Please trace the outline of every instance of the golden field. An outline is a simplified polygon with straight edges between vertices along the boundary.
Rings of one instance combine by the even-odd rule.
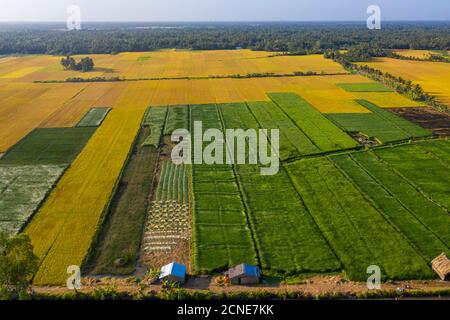
[[[400,60],[388,58],[377,58],[370,62],[365,64],[373,68],[378,69],[409,80],[413,81],[413,83],[421,85],[425,91],[437,97],[440,102],[450,105],[450,63],[440,62],[426,62],[422,61]]]
[[[68,101],[74,98],[88,84],[44,84],[22,83],[11,83],[3,86],[0,90],[0,97],[1,101],[0,108],[0,152],[5,151],[21,139],[40,124],[44,120],[64,105]]]
[[[262,73],[270,72],[274,73],[289,74],[296,71],[324,73],[347,73],[340,65],[328,59],[324,59],[322,55],[294,56],[273,56],[273,52],[256,52],[248,50],[210,51],[186,51],[164,50],[164,51],[129,53],[123,53],[115,55],[96,54],[88,56],[93,58],[96,66],[94,71],[85,74],[74,71],[64,71],[59,62],[62,57],[50,56],[26,56],[8,60],[0,64],[0,78],[12,78],[27,81],[62,80],[72,77],[113,77],[118,76],[131,79],[142,78],[168,78],[191,77],[226,76],[235,74]],[[73,56],[78,59],[83,56]]]
[[[87,77],[96,76],[98,72],[83,73],[71,71],[50,71],[59,67],[59,58],[47,56],[0,58],[0,76],[14,73],[13,64],[18,63],[18,70],[30,70],[30,65],[39,65],[39,71],[26,75],[21,78],[0,78],[0,98],[3,102],[0,106],[0,153],[5,151],[36,127],[66,127],[75,125],[90,107],[113,107],[126,88],[135,82],[75,83],[32,83],[44,74],[52,79],[57,74],[62,80],[69,75]],[[366,99],[383,107],[400,107],[421,105],[395,93],[365,93],[347,92],[336,85],[340,83],[353,83],[370,82],[365,78],[357,75],[344,74],[336,75],[301,77],[234,79],[197,79],[157,80],[141,81],[152,97],[147,103],[154,105],[197,104],[268,100],[265,92],[296,92],[322,112],[327,113],[369,112],[357,103],[353,99]],[[302,59],[312,64],[328,63],[328,61],[316,55],[312,56],[265,58],[267,53],[244,51],[230,51],[229,61],[239,56],[248,56],[247,60],[262,64],[279,59]],[[116,56],[102,55],[98,62],[114,58],[121,62],[121,68],[131,74],[135,63],[139,63],[138,59],[148,53],[124,53]],[[204,63],[209,56],[212,61],[223,60],[227,57],[224,51],[203,53],[166,51],[151,54],[161,55],[165,52],[169,55],[201,55]],[[298,69],[296,65],[279,63],[286,68]],[[166,70],[176,68],[159,63],[159,67]],[[229,65],[229,74],[237,71],[233,65]],[[200,72],[201,67],[190,70],[190,72]],[[439,86],[442,82],[439,78],[435,85]],[[224,69],[216,72],[228,72]],[[191,67],[186,66],[186,72]]]
[[[139,82],[129,86],[123,96],[116,101],[115,107],[61,179],[44,204],[24,232],[30,236],[36,254],[41,260],[40,268],[34,279],[34,284],[43,284],[58,285],[64,283],[67,277],[66,268],[70,265],[81,265],[90,247],[105,209],[108,203],[127,157],[132,143],[139,129],[142,117],[146,109],[151,93],[144,89]]]
[[[404,50],[395,50],[394,53],[406,57],[422,59],[425,59],[430,58],[431,55],[440,55],[445,54],[445,51],[441,51],[423,50],[411,50],[408,49]],[[450,53],[449,51],[447,55]]]
[[[433,52],[429,50],[411,50],[408,49],[404,50],[395,50],[394,53],[405,57],[409,57],[421,59],[425,59],[430,57],[430,56]]]

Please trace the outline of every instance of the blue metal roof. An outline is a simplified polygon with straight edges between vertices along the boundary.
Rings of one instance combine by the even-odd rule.
[[[260,275],[259,268],[255,266],[244,264],[243,266],[243,270],[246,275],[255,277],[259,277]]]
[[[186,274],[186,266],[174,262],[165,266],[161,269],[160,279],[170,275],[181,278],[185,278]]]

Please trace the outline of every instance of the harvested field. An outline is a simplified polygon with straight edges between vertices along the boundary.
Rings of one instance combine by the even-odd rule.
[[[446,113],[440,112],[430,107],[426,107],[422,108],[394,108],[389,110],[411,122],[415,123],[424,128],[431,130],[433,134],[439,137],[446,137],[450,136],[450,115]]]

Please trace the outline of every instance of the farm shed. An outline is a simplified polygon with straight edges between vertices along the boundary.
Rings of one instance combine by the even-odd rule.
[[[182,284],[185,283],[186,275],[186,266],[174,262],[164,266],[161,268],[161,272],[159,278],[161,280],[166,280]]]
[[[235,267],[228,270],[225,274],[229,279],[232,284],[242,285],[251,284],[258,284],[260,281],[260,271],[258,267],[246,264],[241,264]]]
[[[432,262],[432,266],[433,270],[437,273],[442,280],[446,281],[450,281],[450,261],[445,254],[446,253],[442,253],[441,255],[435,258]]]

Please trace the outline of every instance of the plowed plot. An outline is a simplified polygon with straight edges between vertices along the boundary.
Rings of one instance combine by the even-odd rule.
[[[390,110],[403,118],[419,125],[424,128],[430,129],[436,136],[442,137],[446,137],[450,136],[450,116],[445,113],[439,112],[429,107],[424,108],[394,108]]]

